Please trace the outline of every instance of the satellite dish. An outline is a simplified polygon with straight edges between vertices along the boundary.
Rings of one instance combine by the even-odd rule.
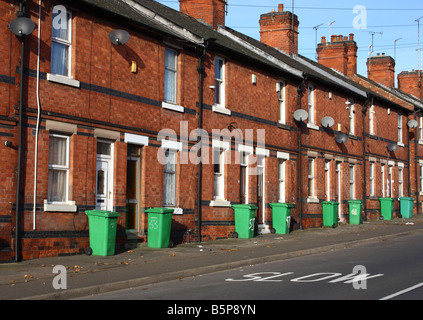
[[[302,109],[299,109],[294,112],[293,116],[296,121],[300,122],[304,121],[308,119],[308,112],[306,110]]]
[[[323,127],[327,128],[332,127],[334,123],[334,119],[328,116],[327,116],[323,118],[322,117],[321,123]]]
[[[416,128],[418,124],[418,123],[417,121],[412,119],[413,120],[409,120],[407,124],[408,126],[408,127],[412,128]]]
[[[126,43],[129,39],[130,37],[129,33],[126,30],[118,29],[110,32],[109,37],[110,41],[114,44],[118,45],[122,45]]]
[[[337,143],[342,144],[346,143],[348,140],[348,135],[344,133],[340,132],[336,135],[335,139]]]
[[[9,24],[9,28],[15,35],[20,36],[25,36],[31,34],[35,28],[35,24],[30,18],[26,17],[20,17],[15,19]]]
[[[397,143],[394,142],[392,143],[387,146],[388,150],[392,152],[393,151],[395,151],[399,148],[398,147]]]

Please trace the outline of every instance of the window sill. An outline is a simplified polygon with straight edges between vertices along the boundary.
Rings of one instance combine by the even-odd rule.
[[[231,205],[232,204],[228,201],[223,199],[218,199],[210,201],[210,206],[217,207],[230,207]]]
[[[59,75],[51,74],[52,73],[47,73],[47,79],[48,81],[62,84],[78,88],[80,88],[80,83],[78,80],[72,79],[71,78]]]
[[[307,128],[309,128],[315,130],[319,130],[319,126],[313,123],[307,123]]]
[[[283,129],[287,130],[291,130],[290,126],[280,120],[278,120],[277,127]]]
[[[162,108],[170,110],[179,112],[184,113],[184,107],[183,107],[179,105],[174,104],[166,102],[162,102]]]
[[[316,197],[308,197],[307,199],[307,203],[319,203],[319,199]]]
[[[212,106],[212,111],[215,112],[227,115],[231,115],[231,111],[223,107],[215,105]]]
[[[401,147],[402,147],[406,146],[402,143],[398,142],[397,145]]]
[[[164,206],[164,208],[171,209],[175,210],[173,212],[173,214],[182,215],[183,213],[183,209],[178,207]]]
[[[49,202],[48,200],[44,200],[44,211],[47,212],[76,212],[77,210],[77,206],[75,205],[75,201],[61,202]]]
[[[419,145],[423,145],[423,140],[419,140],[418,143]]]

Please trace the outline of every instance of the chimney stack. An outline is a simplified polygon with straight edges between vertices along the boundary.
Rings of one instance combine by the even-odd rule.
[[[210,25],[216,30],[218,25],[225,26],[225,20],[226,12],[227,0],[179,0],[181,12],[190,16],[196,19],[201,20]]]
[[[395,61],[391,56],[387,56],[383,53],[382,55],[378,54],[375,56],[368,58],[367,63],[368,74],[368,78],[389,88],[395,87]]]
[[[332,68],[342,73],[347,76],[353,75],[357,73],[357,52],[358,48],[356,43],[354,40],[354,34],[350,34],[349,37],[341,35],[332,35],[330,41],[331,42],[327,42],[326,37],[322,37],[321,43],[319,44],[317,49],[318,57],[318,62],[323,65],[329,68]]]
[[[413,95],[419,99],[423,99],[423,71],[414,70],[412,71],[405,71],[401,72],[398,76],[398,89],[406,93]]]
[[[296,15],[288,11],[284,11],[284,5],[279,3],[277,12],[273,11],[269,13],[261,15],[259,23],[260,23],[260,30],[261,42],[278,49],[290,55],[294,54],[298,54],[298,33],[299,21]]]

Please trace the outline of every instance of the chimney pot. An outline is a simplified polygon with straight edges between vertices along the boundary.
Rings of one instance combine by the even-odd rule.
[[[336,35],[332,35],[331,38],[331,42],[335,42],[337,38],[337,36]]]
[[[354,35],[352,32],[349,36],[349,40],[352,41],[354,40]]]
[[[278,10],[279,12],[283,12],[284,10],[284,5],[283,4],[279,4],[278,6]]]
[[[327,37],[323,36],[321,38],[321,43],[326,43],[326,38]]]

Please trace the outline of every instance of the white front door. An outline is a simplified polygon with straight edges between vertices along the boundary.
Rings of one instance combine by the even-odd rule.
[[[104,210],[113,211],[113,174],[112,151],[112,144],[108,142],[98,141],[97,146],[97,158],[96,181],[96,210]]]

